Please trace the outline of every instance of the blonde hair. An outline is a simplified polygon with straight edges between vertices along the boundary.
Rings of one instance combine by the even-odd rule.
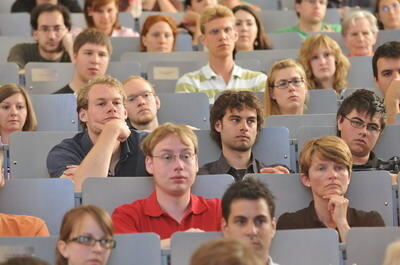
[[[140,76],[130,76],[122,82],[123,87],[125,85],[129,82],[133,80],[140,80],[145,82],[150,86],[152,91],[155,96],[156,94],[156,92],[153,85],[147,80]]]
[[[321,158],[335,162],[342,165],[345,165],[349,172],[350,175],[352,167],[352,155],[350,150],[347,144],[340,138],[336,136],[323,136],[325,137],[316,138],[311,140],[306,143],[300,153],[299,161],[300,167],[300,172],[308,176],[309,170],[311,166],[313,157],[317,156]]]
[[[299,63],[292,59],[285,59],[274,63],[268,75],[267,83],[267,87],[264,93],[264,112],[266,118],[272,115],[281,115],[281,111],[279,106],[277,102],[271,98],[271,92],[273,88],[274,90],[274,85],[276,80],[276,76],[278,71],[288,68],[294,68],[300,75],[304,81],[305,88],[307,91],[308,85],[307,77],[303,68]],[[305,108],[308,101],[308,91],[307,93],[305,103]]]
[[[191,257],[190,265],[219,265],[223,264],[240,265],[260,265],[265,264],[265,261],[262,262],[260,258],[256,255],[255,251],[251,246],[240,241],[236,239],[225,238],[223,239],[213,240],[205,243],[200,246]]]
[[[384,260],[383,265],[400,265],[400,241],[396,241],[391,243],[387,246],[385,253],[385,257]]]
[[[78,90],[77,97],[77,108],[78,116],[82,108],[83,109],[87,109],[88,107],[88,95],[90,91],[90,90],[94,85],[101,84],[107,85],[116,88],[121,96],[124,103],[126,99],[126,95],[122,85],[118,80],[112,77],[106,75],[106,76],[99,77],[91,81],[85,86]],[[86,124],[82,122],[81,121],[81,125],[85,128]]]
[[[202,34],[205,34],[205,24],[211,21],[219,18],[223,18],[228,17],[226,18],[231,18],[233,23],[235,21],[235,17],[232,11],[228,8],[222,5],[214,5],[216,6],[211,6],[205,9],[202,13],[200,19],[200,29]]]
[[[308,89],[321,89],[320,82],[316,78],[313,73],[311,65],[311,61],[314,51],[318,49],[325,48],[334,56],[335,60],[335,68],[336,68],[334,76],[333,88],[338,94],[343,89],[347,87],[347,76],[350,65],[350,63],[346,56],[344,56],[340,47],[335,40],[324,34],[317,34],[307,38],[300,49],[299,56],[299,61],[302,65],[305,71],[309,84]]]
[[[152,156],[152,153],[156,145],[161,141],[167,136],[171,134],[179,137],[183,144],[188,146],[193,144],[196,154],[198,151],[198,141],[197,137],[192,130],[188,126],[184,125],[179,125],[171,123],[165,123],[159,126],[151,133],[145,137],[141,144],[141,148],[145,156]]]

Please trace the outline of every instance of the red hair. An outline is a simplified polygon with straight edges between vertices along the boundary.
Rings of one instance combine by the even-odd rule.
[[[142,52],[146,52],[147,50],[143,43],[143,37],[146,36],[150,29],[153,25],[159,22],[166,22],[170,27],[172,31],[174,39],[174,45],[175,47],[175,43],[177,34],[177,26],[174,19],[168,16],[162,15],[152,15],[147,17],[142,27],[142,29],[140,35],[140,51]]]

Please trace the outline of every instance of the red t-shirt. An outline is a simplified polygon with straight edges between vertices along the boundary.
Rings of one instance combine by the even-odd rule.
[[[155,190],[148,198],[134,201],[133,203],[120,206],[113,211],[112,218],[115,233],[130,233],[151,232],[158,233],[161,239],[165,239],[170,238],[173,233],[179,231],[184,231],[191,228],[197,228],[206,231],[220,231],[221,213],[221,199],[206,199],[202,197],[191,194],[191,206],[184,218],[179,223],[167,213],[162,211],[156,197]]]

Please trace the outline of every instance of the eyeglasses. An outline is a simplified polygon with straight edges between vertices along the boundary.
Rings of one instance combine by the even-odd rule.
[[[133,95],[128,97],[127,100],[129,102],[134,102],[140,97],[142,97],[146,102],[150,101],[151,97],[153,94],[154,93],[150,91],[137,95]]]
[[[179,159],[185,163],[190,163],[196,154],[191,152],[184,152],[179,154],[168,153],[164,153],[158,156],[154,156],[154,154],[152,157],[158,158],[160,159],[167,164],[176,161],[177,157],[179,157]]]
[[[359,129],[363,129],[365,126],[367,130],[368,131],[372,133],[378,133],[382,130],[381,129],[377,124],[373,123],[365,123],[364,121],[356,119],[349,119],[348,117],[344,116],[344,118],[348,120],[353,128]]]
[[[385,12],[389,12],[392,8],[395,11],[399,9],[400,7],[400,5],[395,3],[393,4],[388,6],[384,6],[380,8],[381,10],[381,11]]]
[[[64,31],[66,28],[62,26],[40,26],[38,30],[44,33],[48,33],[52,31],[57,34],[58,34]]]
[[[98,242],[100,243],[101,247],[108,249],[112,249],[116,247],[116,241],[112,239],[96,239],[91,236],[87,236],[83,235],[67,240],[70,242],[76,242],[83,245],[88,246],[93,246]]]
[[[291,84],[296,87],[300,87],[304,82],[303,78],[295,78],[291,80],[281,80],[276,84],[271,87],[276,87],[282,89],[286,89],[290,86],[288,85]]]
[[[312,4],[316,4],[317,2],[322,5],[327,5],[327,0],[304,0],[304,1],[309,3]]]

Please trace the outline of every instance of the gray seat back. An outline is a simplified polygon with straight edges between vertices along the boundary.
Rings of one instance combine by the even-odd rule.
[[[71,63],[55,63],[31,62],[26,64],[25,69],[25,76],[26,88],[30,94],[51,94],[62,88],[72,80],[74,71],[74,65]]]
[[[208,60],[208,54],[205,52],[183,51],[175,51],[177,52],[165,53],[153,53],[149,56],[150,53],[142,52],[128,52],[124,53],[121,57],[121,61],[135,61],[140,63],[142,67],[142,72],[144,73],[148,72],[150,62],[157,62],[164,61],[168,62],[173,61],[196,61],[203,65],[207,64]]]
[[[333,229],[306,229],[302,230],[281,230],[277,232],[272,242],[270,252],[274,262],[287,265],[319,265],[324,264],[337,265],[341,265],[341,257],[339,247],[339,241],[337,232]],[[288,250],[290,250],[290,254],[288,254]]]
[[[339,248],[338,236],[336,231],[332,229],[310,229],[306,230],[297,230],[277,231],[271,245],[270,253],[274,261],[280,264],[293,265],[319,265],[324,264],[339,265],[341,260]],[[222,236],[220,232],[189,233],[187,232],[177,232],[172,235],[171,242],[171,264],[178,265],[186,265],[190,263],[190,259],[193,254],[200,245],[211,240],[220,239]],[[306,237],[307,239],[307,244],[303,244]],[[287,254],[290,248],[290,255]]]
[[[12,178],[48,178],[49,176],[46,163],[48,153],[54,146],[58,144],[64,139],[73,137],[76,133],[71,131],[69,132],[15,132],[10,135],[10,141],[9,145],[10,155],[10,164]]]
[[[287,128],[263,128],[258,135],[258,139],[254,147],[253,151],[256,158],[267,166],[269,165],[278,164],[290,166],[289,135]],[[200,165],[217,160],[220,157],[221,151],[216,142],[211,138],[209,130],[196,130],[195,132],[198,138],[200,147],[199,154],[199,161]]]
[[[285,127],[289,129],[289,138],[296,138],[297,133],[300,127],[307,126],[334,126],[336,121],[336,113],[332,113],[330,114],[314,114],[292,115],[273,115],[268,117],[265,122],[265,127],[269,128],[274,127]]]
[[[325,114],[334,113],[336,114],[338,107],[337,96],[334,90],[332,89],[318,89],[314,90],[309,90],[309,103],[307,104],[307,108],[305,111],[306,114]]]
[[[59,236],[51,236],[47,237],[0,237],[0,248],[2,248],[2,253],[7,255],[14,256],[23,256],[23,255],[36,257],[50,264],[54,264],[55,260],[55,255],[56,243]],[[7,248],[6,253],[3,253],[4,249],[3,248]],[[1,257],[4,258],[4,256]]]
[[[18,84],[19,82],[19,75],[18,73],[19,69],[17,64],[13,63],[0,63],[0,76],[1,84],[10,83]]]
[[[79,130],[79,121],[77,111],[76,112],[77,106],[76,99],[75,95],[71,94],[39,95],[34,94],[31,97],[35,112],[37,117],[38,123],[37,131],[73,131],[75,132]]]
[[[110,265],[154,265],[161,265],[161,257],[160,240],[158,235],[154,233],[139,233],[135,234],[117,234],[113,236],[117,242],[116,248],[112,250],[109,260],[107,264]]]
[[[236,55],[236,60],[247,60],[251,59],[260,60],[261,62],[261,69],[262,67],[263,72],[268,73],[270,70],[272,66],[276,61],[288,58],[296,59],[298,55],[298,49],[274,49],[272,50],[266,50],[244,51],[238,51]],[[262,60],[259,59],[262,58]]]
[[[395,241],[400,240],[400,227],[371,227],[369,228],[353,228],[348,232],[347,237],[346,247],[347,259],[347,264],[356,264],[371,265],[382,264],[383,262],[387,245]]]
[[[153,61],[148,63],[148,66],[146,74],[149,82],[154,85],[154,87],[157,93],[174,93],[177,81],[180,77],[189,72],[195,71],[199,69],[203,66],[200,62],[196,61]]]
[[[115,208],[123,204],[131,203],[132,201],[145,198],[151,194],[154,190],[153,177],[113,177],[111,178],[87,178],[83,184],[82,191],[82,204],[93,204],[102,208],[111,214]],[[205,175],[197,176],[196,180],[192,188],[192,193],[201,196],[208,198],[221,198],[226,189],[234,180],[232,176],[226,174],[222,175]],[[116,193],[112,193],[112,191],[119,191]],[[110,196],[106,196],[106,194],[110,194]]]
[[[209,107],[209,99],[205,93],[161,93],[157,95],[160,97],[161,106],[157,114],[158,116],[159,123],[171,122],[181,124],[185,124],[190,125],[197,128],[204,129],[209,129],[209,118],[210,114]]]
[[[74,207],[74,188],[71,180],[63,178],[57,179],[10,179],[0,191],[0,213],[30,215],[44,219],[52,235],[58,234],[62,218],[65,212]]]

